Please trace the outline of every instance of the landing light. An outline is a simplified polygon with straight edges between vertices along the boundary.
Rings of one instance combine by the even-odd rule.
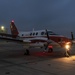
[[[4,30],[6,28],[3,26],[1,26],[1,30]]]
[[[68,51],[70,49],[70,45],[68,44],[66,44],[65,47]]]

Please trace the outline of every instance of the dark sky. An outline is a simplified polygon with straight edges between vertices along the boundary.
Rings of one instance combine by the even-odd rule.
[[[66,36],[70,36],[70,32],[73,31],[75,35],[75,0],[0,0],[0,23],[1,25],[5,25],[8,29],[9,28],[11,20],[13,19],[14,20],[16,25],[20,32],[21,31],[26,31],[33,30],[34,27],[34,30],[46,29],[46,28],[51,30],[59,34],[66,35]]]

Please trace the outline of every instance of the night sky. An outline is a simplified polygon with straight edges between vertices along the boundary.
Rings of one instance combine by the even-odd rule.
[[[45,29],[49,29],[55,32],[56,33],[61,34],[66,36],[70,36],[70,33],[71,31],[74,32],[75,35],[75,0],[0,0],[0,25],[4,25],[5,26],[9,29],[11,20],[14,20],[17,27],[19,31],[27,31],[31,30],[30,31],[34,29],[35,30]]]

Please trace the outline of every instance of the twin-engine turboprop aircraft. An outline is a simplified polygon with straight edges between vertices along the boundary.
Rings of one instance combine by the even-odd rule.
[[[0,33],[0,39],[6,40],[14,42],[17,42],[23,44],[26,49],[29,49],[31,47],[42,47],[40,48],[44,47],[46,51],[46,49],[51,49],[51,53],[53,50],[52,49],[53,45],[50,43],[56,43],[62,47],[63,47],[68,50],[70,49],[72,43],[70,39],[64,36],[56,34],[50,30],[45,29],[47,30],[39,30],[35,31],[35,30],[27,32],[22,32],[18,31],[18,30],[15,25],[13,19],[10,24],[11,34],[6,34]]]

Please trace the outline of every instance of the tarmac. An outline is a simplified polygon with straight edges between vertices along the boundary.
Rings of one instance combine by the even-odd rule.
[[[43,49],[36,48],[34,49],[35,48],[30,49],[30,55],[24,55],[25,50],[22,46],[22,45],[14,43],[8,42],[0,42],[0,75],[75,75],[75,46],[72,47],[71,52],[71,56],[69,57],[65,57],[64,54],[64,50],[60,48],[54,48],[54,52],[52,53],[43,52]]]

